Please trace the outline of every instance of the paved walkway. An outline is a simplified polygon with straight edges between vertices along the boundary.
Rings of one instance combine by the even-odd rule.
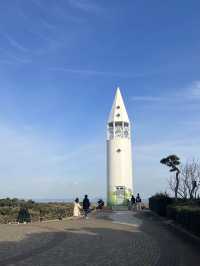
[[[173,232],[157,218],[149,212],[134,213],[126,211],[121,212],[105,213],[100,213],[91,217],[87,220],[81,219],[42,223],[36,223],[28,225],[0,225],[0,265],[5,266],[38,266],[89,265],[93,266],[100,265],[104,266],[108,265],[161,266],[200,266],[200,247],[191,243],[185,238]]]

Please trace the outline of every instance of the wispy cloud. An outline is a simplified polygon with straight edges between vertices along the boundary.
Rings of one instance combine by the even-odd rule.
[[[48,136],[44,136],[41,132],[37,132],[31,125],[26,125],[22,128],[18,128],[0,123],[0,144],[1,148],[0,153],[0,180],[1,184],[0,189],[0,194],[6,196],[15,196],[26,197],[32,195],[35,197],[51,197],[57,193],[57,196],[64,197],[68,187],[69,182],[79,181],[83,183],[76,191],[69,191],[67,196],[71,197],[71,193],[79,193],[83,190],[87,189],[86,185],[87,180],[83,180],[85,176],[95,176],[94,173],[98,167],[98,163],[102,161],[99,154],[103,152],[101,149],[102,145],[99,145],[98,140],[93,142],[83,143],[76,146],[65,141],[65,149],[62,141]],[[37,186],[42,183],[44,186],[42,190]],[[63,187],[65,187],[65,192],[63,192]],[[52,189],[52,193],[48,192]],[[87,154],[87,159],[84,155]]]
[[[31,0],[31,2],[40,8],[43,9],[44,7],[41,1],[39,0]]]
[[[94,70],[90,70],[84,69],[86,70],[80,69],[74,69],[62,67],[53,67],[48,69],[50,70],[49,71],[63,72],[67,72],[73,74],[94,75],[102,75],[111,76],[109,75],[114,76],[118,76],[122,74],[120,74],[111,72],[107,72]]]
[[[50,30],[54,30],[57,29],[56,25],[43,18],[40,19],[40,20],[43,26],[48,29]]]
[[[69,43],[69,35],[72,36],[72,41],[74,36],[72,32],[72,35],[68,34],[68,38],[66,40],[66,33],[65,28],[66,24],[70,22],[74,23],[79,22],[83,23],[84,19],[81,17],[70,14],[69,7],[65,4],[61,5],[61,3],[54,3],[49,7],[45,6],[45,1],[37,0],[31,0],[34,5],[39,9],[43,16],[38,16],[37,21],[34,21],[34,16],[29,16],[24,7],[19,5],[17,9],[18,13],[17,13],[19,18],[23,24],[26,31],[31,38],[33,38],[33,43],[37,46],[33,49],[29,49],[29,50],[16,40],[11,37],[13,36],[8,36],[10,46],[25,52],[27,50],[33,57],[34,55],[38,56],[46,54],[56,50],[66,45],[66,43]]]
[[[36,23],[35,23],[32,25],[33,18],[24,10],[23,6],[17,6],[17,9],[16,7],[18,17],[23,20],[23,24],[24,22],[26,26],[27,24],[27,29],[32,32],[35,33],[39,31],[41,31],[41,27],[51,31],[57,29],[56,25],[52,22],[52,14],[48,12],[48,16],[43,14],[43,16],[38,17]],[[31,0],[34,4],[35,5],[41,9],[43,9],[42,3],[38,2],[40,1]],[[57,10],[57,4],[55,7],[56,7]],[[55,9],[56,8],[52,9],[55,10]],[[37,27],[40,26],[40,28]]]
[[[31,63],[32,61],[30,54],[29,54],[25,56],[24,55],[22,56],[18,56],[14,54],[14,53],[7,50],[3,50],[3,55],[4,56],[0,57],[0,63],[3,64],[11,65],[26,64]]]
[[[163,102],[170,103],[168,102],[175,103],[183,101],[200,100],[200,80],[195,80],[197,81],[190,82],[192,83],[186,86],[181,91],[174,93],[175,90],[173,90],[173,94],[167,94],[163,96],[162,95],[156,96],[147,95],[143,96],[133,96],[132,95],[131,100],[134,101],[152,102],[160,102],[165,103]]]
[[[160,164],[160,160],[167,155],[172,154],[177,154],[180,158],[183,164],[189,159],[196,157],[198,160],[199,156],[200,142],[198,138],[186,138],[180,139],[180,135],[176,138],[170,139],[170,138],[163,141],[159,140],[146,143],[145,142],[139,144],[135,143],[134,148],[134,185],[138,191],[141,191],[143,195],[148,196],[156,192],[165,190],[169,187],[167,182],[169,175],[168,169],[167,169]]]
[[[171,139],[164,141],[160,142],[160,141],[137,145],[134,148],[137,159],[141,160],[142,158],[145,159],[145,158],[151,161],[159,161],[163,155],[167,154],[172,154],[174,153],[180,155],[183,160],[187,160],[189,156],[199,156],[199,152],[200,142],[198,138],[193,139],[189,138],[187,138],[181,139],[177,138],[175,139]]]
[[[200,80],[199,80],[192,82],[188,87],[186,92],[188,97],[195,99],[198,99],[199,101],[200,97]]]
[[[22,52],[28,52],[29,50],[23,45],[18,41],[9,35],[7,34],[5,34],[5,36],[8,41],[10,45],[11,46]]]
[[[76,148],[70,152],[62,154],[56,154],[52,157],[52,161],[60,163],[65,163],[76,160],[79,158],[81,159],[83,155],[84,154],[88,154],[92,155],[91,158],[96,158],[96,151],[102,146],[97,143],[87,143],[76,149]]]
[[[145,76],[145,74],[144,73],[140,73],[136,74],[119,72],[101,71],[100,70],[82,69],[75,69],[64,67],[51,67],[47,69],[50,71],[61,72],[65,72],[73,74],[84,75],[104,76],[111,77],[129,78],[137,78]]]
[[[89,11],[98,12],[103,9],[95,3],[93,2],[95,1],[89,0],[68,0],[68,2],[72,7],[77,8],[84,11]]]
[[[1,48],[0,59],[0,63],[3,64],[13,65],[20,64],[24,64],[29,63],[32,61],[31,58],[31,53],[27,47],[26,47],[21,43],[17,40],[13,38],[10,34],[6,33],[0,33],[7,42],[7,44],[6,48]]]
[[[140,101],[151,102],[155,102],[162,101],[165,99],[161,97],[146,96],[134,96],[130,99],[133,101]]]

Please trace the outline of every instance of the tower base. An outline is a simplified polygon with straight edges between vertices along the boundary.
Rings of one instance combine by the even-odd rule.
[[[116,206],[112,206],[112,210],[115,211],[127,211],[128,210],[128,206],[126,206],[120,205],[122,206],[118,205]]]
[[[113,190],[112,192],[108,191],[108,194],[107,205],[111,207],[116,206],[122,206],[127,207],[129,205],[132,194],[133,193],[132,190],[127,188],[128,187],[122,186],[116,186]]]

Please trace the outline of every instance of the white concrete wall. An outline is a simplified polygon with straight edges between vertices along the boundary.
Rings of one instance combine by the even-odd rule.
[[[132,153],[131,140],[128,138],[113,138],[115,139],[107,140],[107,188],[108,202],[112,202],[111,195],[110,195],[116,188],[116,186],[123,186],[127,189],[129,189],[133,192],[133,184],[132,163]],[[118,149],[122,150],[120,151],[122,152],[117,152]]]

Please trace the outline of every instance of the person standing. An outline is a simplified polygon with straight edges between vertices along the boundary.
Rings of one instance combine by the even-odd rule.
[[[74,206],[73,215],[75,217],[80,217],[81,215],[80,211],[81,209],[80,202],[79,204],[79,200],[77,197],[74,202]]]
[[[88,194],[87,196],[86,194],[83,200],[83,205],[84,215],[86,219],[88,219],[88,215],[90,207],[90,202],[88,198]]]
[[[138,192],[136,199],[136,207],[137,211],[140,211],[141,209],[141,198]]]
[[[136,209],[135,208],[135,203],[136,201],[134,196],[133,194],[131,198],[131,202],[132,210]]]

